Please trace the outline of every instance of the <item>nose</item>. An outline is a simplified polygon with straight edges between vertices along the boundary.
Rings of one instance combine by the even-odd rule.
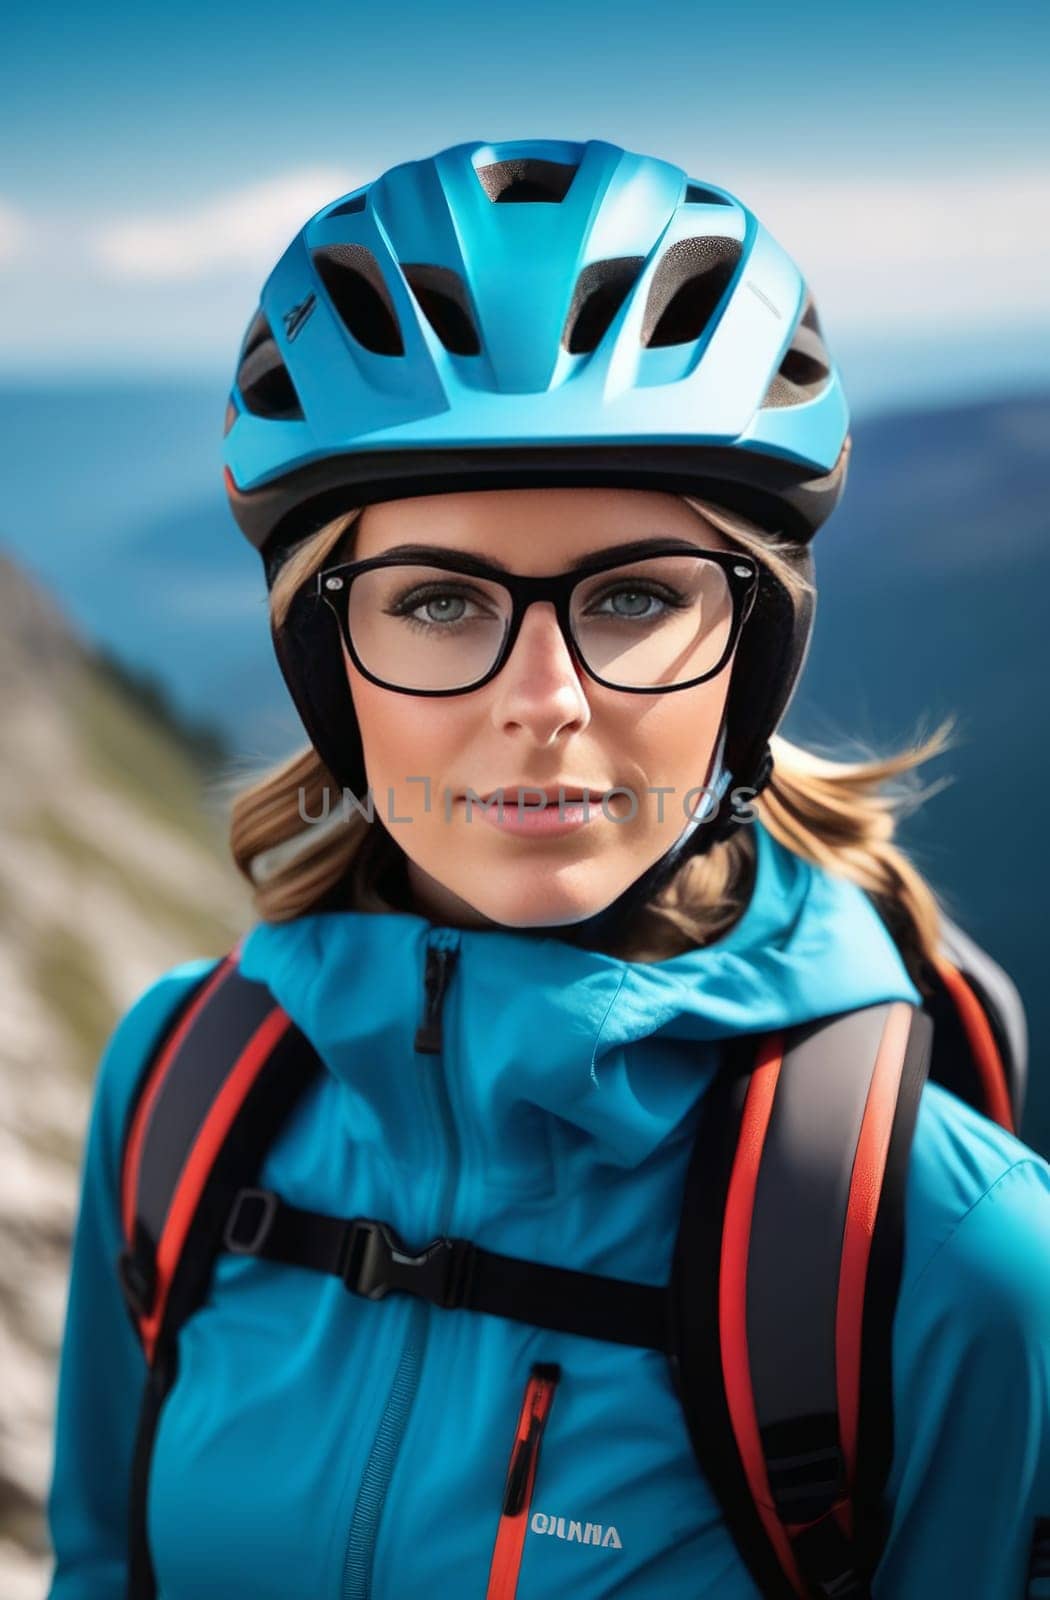
[[[518,637],[507,660],[493,682],[495,693],[492,717],[503,730],[526,727],[540,745],[550,744],[565,728],[577,732],[589,723],[591,714],[580,672],[561,631],[553,603],[538,600],[526,609]]]

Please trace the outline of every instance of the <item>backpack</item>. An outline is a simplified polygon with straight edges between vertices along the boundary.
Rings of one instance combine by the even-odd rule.
[[[413,1293],[444,1309],[469,1308],[564,1332],[663,1350],[699,1466],[718,1497],[734,1542],[761,1592],[773,1599],[866,1597],[889,1524],[882,1496],[892,1456],[891,1330],[902,1268],[905,1182],[921,1089],[928,1076],[1011,1131],[1019,1125],[1026,1087],[1027,1031],[1021,998],[1008,975],[957,926],[942,916],[942,946],[920,1007],[901,1001],[872,1005],[764,1035],[734,1036],[703,1102],[685,1182],[670,1283],[660,1288],[500,1255],[461,1238],[403,1242],[383,1218],[342,1218],[304,1210],[255,1185],[265,1154],[296,1105],[326,1067],[265,985],[240,974],[238,945],[208,970],[168,1017],[143,1066],[125,1120],[121,1171],[122,1249],[116,1266],[127,1309],[148,1361],[130,1484],[129,1600],[154,1600],[156,1585],[146,1534],[146,1493],[153,1439],[161,1406],[176,1377],[178,1329],[207,1296],[217,1254],[226,1250],[336,1274],[359,1296]],[[508,1471],[487,1593],[490,1600],[514,1597],[542,1434],[559,1376],[557,1364],[536,1364],[530,1373]],[[427,1004],[414,1041],[420,1053],[441,1051],[441,1001],[456,952],[438,943],[427,950]]]

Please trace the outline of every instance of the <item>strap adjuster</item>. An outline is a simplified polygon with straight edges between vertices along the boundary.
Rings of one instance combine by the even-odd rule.
[[[839,1522],[837,1512],[851,1503],[843,1497],[808,1525],[785,1527],[796,1555],[808,1581],[822,1600],[870,1600],[870,1577],[860,1566],[860,1554],[854,1540],[848,1538]]]
[[[223,1238],[226,1249],[237,1254],[257,1255],[271,1227],[278,1207],[278,1196],[271,1191],[255,1188],[242,1188],[238,1193],[227,1220]]]
[[[149,1316],[153,1308],[156,1292],[156,1269],[154,1260],[128,1248],[124,1248],[117,1257],[117,1268],[118,1278],[126,1304],[134,1325]]]
[[[389,1224],[375,1219],[355,1218],[348,1222],[338,1272],[349,1290],[368,1299],[379,1300],[392,1290],[412,1293],[448,1310],[462,1307],[468,1294],[474,1265],[475,1247],[470,1241],[442,1238],[433,1241],[417,1254],[409,1254],[403,1242]]]

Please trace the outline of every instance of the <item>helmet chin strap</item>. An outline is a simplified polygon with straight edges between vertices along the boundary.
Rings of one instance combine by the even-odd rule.
[[[694,811],[673,844],[603,909],[584,918],[542,930],[573,944],[597,943],[615,935],[630,918],[666,883],[688,855],[694,853],[686,848],[698,829],[718,815],[722,799],[733,777],[731,771],[723,764],[727,733],[727,719],[724,714],[719,739],[709,767],[700,810]]]

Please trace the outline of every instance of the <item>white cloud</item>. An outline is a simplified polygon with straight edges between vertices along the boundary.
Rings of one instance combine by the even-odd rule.
[[[996,174],[976,172],[949,176],[859,177],[785,181],[771,174],[758,174],[729,187],[751,208],[796,261],[811,284],[826,327],[866,325],[873,333],[881,326],[1014,322],[1050,313],[1050,170],[1037,169]]]
[[[318,209],[356,186],[351,174],[331,167],[302,170],[229,191],[197,206],[175,203],[166,211],[111,222],[95,231],[90,242],[97,262],[107,275],[156,283],[195,279],[232,270],[268,271],[306,220]]]
[[[774,171],[708,176],[739,195],[795,258],[812,286],[830,336],[838,328],[958,325],[967,321],[1010,323],[1050,313],[1050,171],[1035,169],[991,174],[785,178]],[[265,275],[306,219],[323,205],[365,180],[337,167],[304,169],[226,192],[198,205],[173,203],[167,211],[112,221],[93,232],[92,249],[103,274],[116,280],[185,285],[237,271]],[[4,215],[0,210],[0,260],[3,255]]]
[[[1050,170],[1005,170],[1000,174],[815,177],[707,164],[699,159],[688,164],[698,182],[707,178],[738,193],[795,259],[811,284],[834,353],[886,339],[930,343],[934,362],[939,341],[970,341],[991,351],[1050,320]],[[69,248],[73,218],[68,208],[26,216],[0,198],[0,266],[6,286],[0,301],[0,365],[155,364],[191,368],[233,360],[232,352],[257,298],[259,284],[309,215],[370,176],[320,164],[212,195],[206,202],[175,197],[164,214],[144,212],[106,219],[84,213],[80,228],[87,247]],[[1024,347],[1026,368],[1044,370],[1047,358]],[[95,271],[83,271],[84,253],[93,253]]]
[[[6,264],[16,259],[23,249],[29,233],[28,225],[24,217],[9,203],[0,199],[0,264]]]

